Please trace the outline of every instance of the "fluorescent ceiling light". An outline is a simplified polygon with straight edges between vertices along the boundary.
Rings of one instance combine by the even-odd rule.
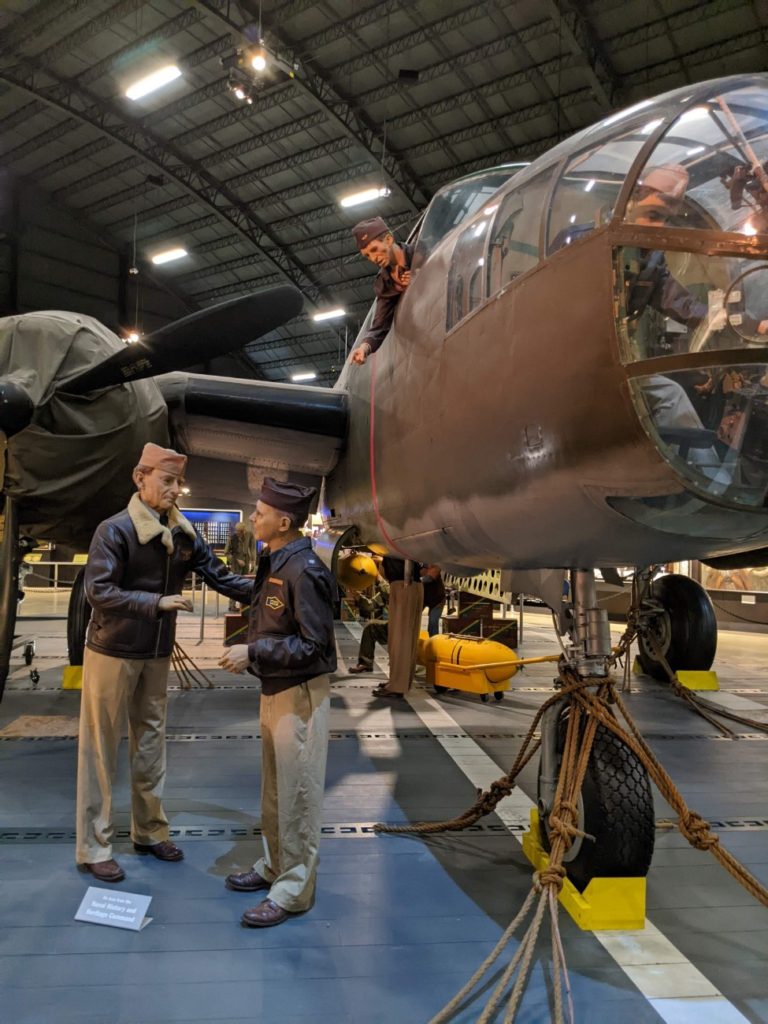
[[[152,262],[157,265],[160,265],[184,257],[188,255],[187,250],[181,247],[177,247],[157,254],[151,257]]]
[[[145,77],[136,82],[127,89],[125,95],[132,100],[136,100],[152,92],[173,81],[181,76],[181,70],[175,65],[168,65]]]
[[[314,313],[312,317],[313,321],[318,322],[341,317],[346,316],[346,310],[340,307]]]
[[[292,382],[300,382],[314,380],[317,376],[317,372],[311,371],[313,372],[305,372],[294,374],[290,377]]]
[[[702,146],[697,146],[686,151],[686,156],[692,156],[696,155],[705,151],[705,146],[701,145]]]
[[[392,191],[386,187],[374,187],[366,190],[348,195],[339,200],[342,207],[350,207],[369,202],[378,198],[388,197]]]
[[[596,184],[596,179],[591,179],[584,185],[584,192],[590,192]]]

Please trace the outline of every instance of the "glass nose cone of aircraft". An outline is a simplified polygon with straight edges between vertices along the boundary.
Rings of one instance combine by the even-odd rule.
[[[768,506],[768,262],[768,87],[751,85],[740,88],[707,91],[671,121],[646,155],[627,202],[623,221],[639,230],[638,243],[617,248],[615,271],[618,286],[619,332],[630,377],[631,392],[644,424],[666,460],[694,491],[720,503],[758,511]]]

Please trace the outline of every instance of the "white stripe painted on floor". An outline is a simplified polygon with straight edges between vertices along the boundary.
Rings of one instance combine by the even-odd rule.
[[[598,940],[667,1024],[749,1024],[748,1020],[646,917],[643,931],[610,931],[592,932]],[[502,770],[439,703],[421,691],[412,691],[405,698],[423,723],[474,786],[485,789],[501,775]],[[530,809],[535,805],[520,788],[516,788],[497,807],[495,813],[507,827],[528,823]],[[345,623],[349,632],[359,640],[360,627],[352,623]],[[377,660],[377,666],[387,672],[386,662]],[[521,835],[513,831],[514,838],[521,843]]]

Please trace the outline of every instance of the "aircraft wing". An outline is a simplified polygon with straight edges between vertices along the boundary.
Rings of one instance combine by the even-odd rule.
[[[190,456],[187,479],[194,503],[205,498],[254,503],[265,475],[317,485],[322,477],[334,468],[345,442],[347,430],[347,392],[317,387],[173,372],[155,379],[168,405],[173,444]]]

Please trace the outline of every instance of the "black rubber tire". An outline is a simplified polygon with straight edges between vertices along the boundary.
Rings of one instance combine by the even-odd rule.
[[[67,641],[69,661],[71,666],[81,666],[83,662],[86,632],[91,613],[91,608],[86,598],[84,586],[84,577],[85,569],[83,566],[78,572],[73,583],[68,606],[67,631]]]
[[[651,586],[651,595],[663,605],[664,612],[652,626],[663,653],[673,672],[680,670],[708,670],[713,664],[717,646],[717,623],[714,608],[707,592],[694,579],[678,574],[667,574],[654,581]],[[656,679],[666,681],[668,677],[663,665],[658,661],[645,641],[640,636],[638,659],[644,672]]]
[[[582,789],[581,805],[584,811],[577,826],[596,840],[584,839],[573,859],[565,863],[568,877],[581,893],[593,877],[646,877],[650,866],[655,842],[655,816],[650,779],[645,769],[634,753],[604,726],[598,725]],[[567,723],[567,712],[563,712],[558,729],[558,752],[562,751]],[[546,822],[540,820],[540,833],[543,846],[548,852],[550,848]]]
[[[504,696],[504,691],[495,691],[494,693],[494,697],[497,702],[502,700]]]
[[[448,688],[446,687],[435,684],[434,689],[436,694],[442,694],[448,692]]]
[[[487,703],[489,700],[489,694],[487,693],[481,693],[480,698],[483,703]]]

